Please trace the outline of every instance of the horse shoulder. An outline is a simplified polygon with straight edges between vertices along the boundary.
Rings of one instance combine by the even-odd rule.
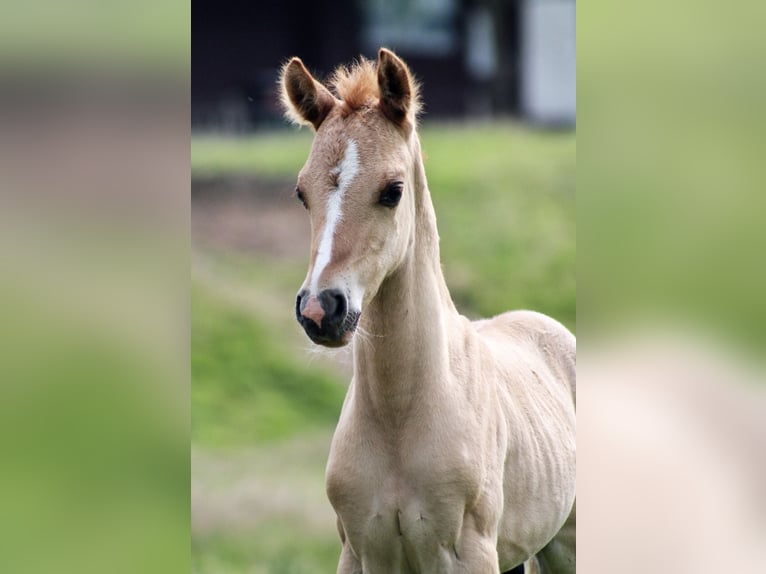
[[[505,507],[514,511],[504,513],[498,528],[498,548],[501,564],[510,566],[528,558],[544,547],[561,528],[570,512],[575,497],[575,438],[574,429],[576,346],[575,337],[560,323],[542,314],[529,311],[514,311],[474,323],[474,328],[488,348],[498,376],[500,402],[508,414],[509,428],[509,448],[505,466],[504,485]]]
[[[532,358],[542,360],[558,379],[564,383],[571,395],[572,402],[576,404],[576,338],[566,327],[554,319],[541,313],[525,310],[518,310],[504,313],[493,318],[473,322],[477,331],[499,354],[507,356],[506,350],[511,346],[516,347],[523,354],[531,355]]]

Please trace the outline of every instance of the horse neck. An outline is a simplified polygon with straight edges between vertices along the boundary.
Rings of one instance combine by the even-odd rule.
[[[445,382],[449,360],[447,332],[457,313],[451,299],[442,273],[439,255],[439,241],[435,215],[428,188],[417,136],[413,135],[413,142],[415,162],[413,176],[415,195],[415,222],[410,250],[401,266],[383,282],[378,292],[362,315],[360,336],[356,337],[354,347],[354,371],[357,396],[369,407],[381,415],[398,417],[406,414],[410,408],[422,402],[417,399],[430,392],[431,386]]]

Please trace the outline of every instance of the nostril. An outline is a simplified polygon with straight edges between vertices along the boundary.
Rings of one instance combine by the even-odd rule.
[[[297,294],[295,308],[295,313],[297,318],[300,319],[302,313],[302,309],[305,305],[304,304],[304,298],[307,293],[303,290]]]
[[[347,308],[346,297],[341,293],[337,293],[333,295],[336,307],[334,315],[340,318],[345,317]]]
[[[328,317],[334,316],[337,306],[337,302],[334,296],[330,295],[329,293],[325,292],[320,297],[322,307]]]
[[[328,290],[321,293],[320,298],[321,304],[327,318],[332,320],[337,323],[341,322],[345,317],[347,310],[347,303],[345,295],[341,291],[335,290]]]

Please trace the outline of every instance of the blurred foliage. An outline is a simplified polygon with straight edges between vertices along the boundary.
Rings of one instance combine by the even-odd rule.
[[[576,253],[575,193],[576,146],[574,133],[537,132],[506,124],[477,127],[427,127],[422,131],[423,149],[426,155],[426,171],[437,215],[441,240],[443,265],[452,296],[461,311],[472,317],[492,316],[510,309],[528,308],[549,314],[575,331],[576,307],[575,257]]]
[[[301,131],[281,132],[251,136],[194,135],[191,142],[191,165],[193,177],[248,175],[255,175],[271,177],[296,178],[308,154],[313,138],[312,132],[307,129]]]
[[[252,313],[248,313],[200,286],[195,286],[192,292],[192,339],[191,343],[193,384],[192,389],[192,441],[200,445],[217,446],[251,445],[292,435],[310,429],[312,425],[332,425],[337,419],[345,391],[333,376],[318,369],[305,367],[286,351],[270,331],[280,326],[265,324]]]

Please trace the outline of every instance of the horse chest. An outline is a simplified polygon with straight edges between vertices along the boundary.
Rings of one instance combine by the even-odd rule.
[[[456,557],[455,550],[462,533],[466,511],[481,488],[483,473],[467,449],[458,448],[444,452],[438,451],[436,438],[423,435],[399,450],[378,437],[366,435],[364,431],[350,433],[339,427],[334,441],[327,473],[328,496],[340,519],[345,535],[359,560],[369,565],[376,564],[383,571],[409,572],[412,564],[431,564],[427,567],[411,568],[417,572],[449,572]]]
[[[454,501],[450,504],[445,500],[436,500],[422,485],[391,475],[375,477],[370,474],[349,479],[335,478],[328,480],[328,490],[331,494],[331,500],[340,519],[347,541],[365,573],[451,573],[456,556],[455,548],[461,534],[465,502],[460,495],[453,494]]]

